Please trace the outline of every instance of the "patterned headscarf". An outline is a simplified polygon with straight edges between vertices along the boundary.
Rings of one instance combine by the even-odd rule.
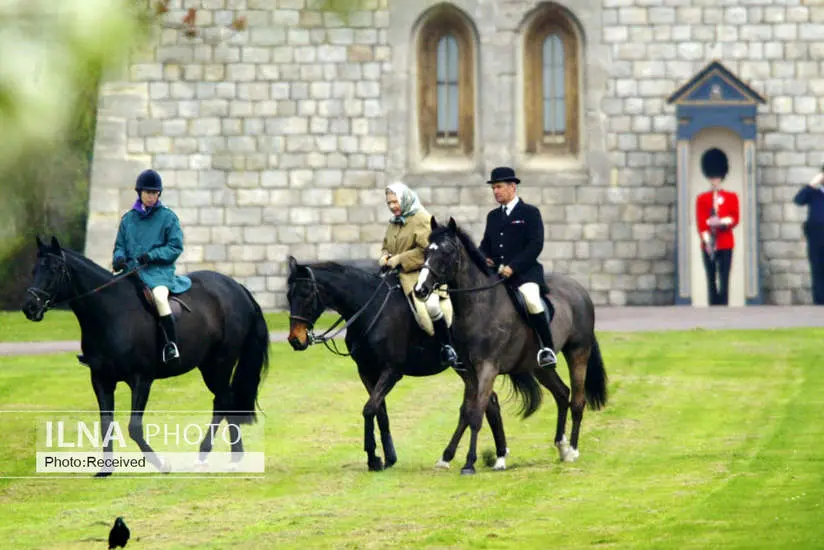
[[[392,216],[389,221],[394,224],[405,225],[407,218],[424,209],[416,193],[407,187],[405,184],[399,182],[388,185],[385,189],[386,192],[394,194],[398,198],[402,213],[398,216]]]

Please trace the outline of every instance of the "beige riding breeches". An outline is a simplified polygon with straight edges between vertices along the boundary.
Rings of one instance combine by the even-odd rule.
[[[172,313],[168,298],[169,296],[169,289],[165,286],[161,286],[153,287],[152,292],[158,313],[161,317],[173,314]]]
[[[433,323],[441,319],[445,319],[447,326],[451,327],[453,319],[452,303],[444,285],[432,293],[426,301],[419,300],[413,291],[409,295],[411,298],[410,303],[416,320],[419,326],[429,335],[434,335],[434,327]]]
[[[529,282],[521,285],[518,288],[526,303],[527,309],[530,314],[535,314],[542,313],[544,309],[543,301],[542,301],[538,284],[533,282]]]
[[[426,311],[432,321],[437,321],[444,316],[440,303],[441,299],[437,292],[432,292],[425,302],[420,300],[413,292],[412,297],[416,304],[417,309],[420,310],[420,305],[423,304]]]

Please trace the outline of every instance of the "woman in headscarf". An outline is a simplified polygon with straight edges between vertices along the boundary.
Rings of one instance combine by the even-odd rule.
[[[441,362],[455,368],[458,358],[453,346],[450,330],[441,307],[441,296],[437,293],[432,293],[426,302],[421,302],[414,294],[413,289],[424,262],[424,253],[431,230],[431,215],[422,205],[416,193],[402,183],[393,183],[385,188],[386,203],[392,215],[383,242],[379,266],[398,270],[401,286],[405,295],[410,297],[418,313],[426,312],[432,322],[435,336],[441,346]]]

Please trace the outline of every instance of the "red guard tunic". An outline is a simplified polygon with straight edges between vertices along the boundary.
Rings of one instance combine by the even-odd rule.
[[[703,243],[709,244],[711,227],[707,223],[711,215],[713,200],[715,195],[716,214],[725,225],[716,226],[716,250],[732,249],[734,245],[733,229],[739,224],[739,201],[736,193],[724,190],[703,192],[696,198],[696,215],[697,229]]]

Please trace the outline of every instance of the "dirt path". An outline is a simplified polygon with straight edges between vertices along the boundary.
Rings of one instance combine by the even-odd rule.
[[[655,306],[651,307],[605,307],[596,309],[596,330],[612,332],[634,332],[703,329],[711,330],[734,329],[762,329],[808,327],[824,327],[824,308],[813,306],[752,306],[744,308],[704,309],[676,306]],[[80,341],[51,341],[47,342],[0,342],[0,355],[30,355],[80,351]],[[272,332],[272,341],[284,342],[288,334],[284,332]]]

